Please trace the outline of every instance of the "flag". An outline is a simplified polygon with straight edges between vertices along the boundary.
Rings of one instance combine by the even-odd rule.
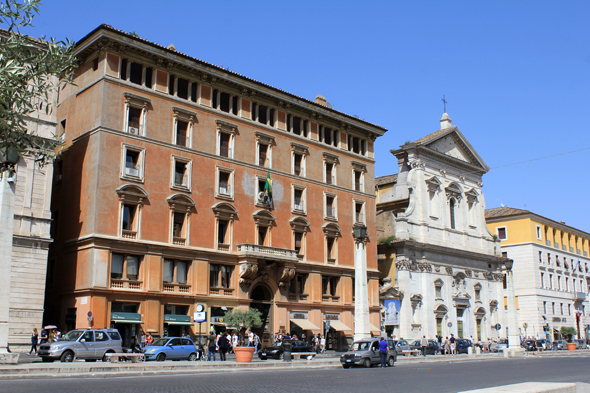
[[[272,181],[270,177],[270,172],[268,169],[267,176],[267,177],[264,189],[267,197],[268,197],[269,204],[272,203]]]

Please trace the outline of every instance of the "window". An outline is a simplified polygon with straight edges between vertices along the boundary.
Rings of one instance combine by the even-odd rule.
[[[292,165],[292,174],[297,176],[306,177],[306,158],[309,153],[307,146],[295,143],[291,143]]]
[[[130,232],[136,232],[137,222],[136,218],[137,206],[135,205],[124,204],[123,207],[122,230]]]
[[[323,153],[324,161],[324,183],[336,185],[337,183],[336,172],[336,168],[338,161],[338,157],[327,153]]]
[[[275,216],[270,212],[266,210],[259,210],[253,215],[256,225],[256,244],[264,246],[271,246],[271,230],[274,225],[275,227]]]
[[[363,224],[365,223],[364,206],[365,206],[364,201],[359,201],[355,200],[353,201],[354,211],[354,222],[357,224],[361,223]]]
[[[565,279],[565,289],[564,289],[565,291],[569,291],[569,279],[567,276]]]
[[[479,288],[475,288],[475,300],[477,301],[481,301],[481,295],[480,297],[481,289]]]
[[[140,258],[137,256],[128,255],[113,253],[111,259],[111,279],[120,280],[125,280],[138,281],[140,262]]]
[[[139,136],[145,136],[146,132],[146,126],[145,126],[148,107],[149,107],[151,100],[131,93],[124,93],[125,111],[125,115],[123,131],[127,133]]]
[[[303,237],[305,235],[301,232],[295,232],[294,235],[294,248],[297,253],[297,255],[302,255],[302,247]]]
[[[541,232],[541,228],[538,224],[536,227],[536,235],[538,240],[541,240],[542,238]]]
[[[540,263],[544,262],[542,260],[542,251],[537,252],[539,253],[539,261]]]
[[[184,261],[175,260],[171,260],[165,259],[163,263],[163,283],[170,283],[187,284],[188,270],[188,262]]]
[[[546,314],[547,312],[547,302],[545,301],[543,301],[543,313]]]
[[[329,276],[322,276],[322,293],[324,296],[333,297],[338,297],[338,291],[339,277]]]
[[[338,259],[338,239],[341,233],[340,229],[335,223],[324,224],[323,228],[325,240],[325,259],[326,263],[331,264],[336,264]]]
[[[358,138],[359,137],[354,137],[350,134],[348,137],[348,150],[353,152],[357,154],[366,155],[367,151],[367,145],[366,140]]]
[[[570,315],[572,315],[571,312],[571,304],[569,304],[567,305],[568,311],[568,315],[572,316]]]
[[[125,179],[143,182],[144,176],[144,159],[145,149],[125,144],[123,144],[122,149],[122,153],[123,159],[121,177]]]
[[[224,245],[224,246],[229,244],[229,238],[228,234],[229,222],[228,220],[219,220],[218,223],[218,229],[217,233],[218,243],[220,245]]]
[[[174,122],[173,143],[178,146],[187,147],[192,147],[192,139],[193,127],[196,117],[196,113],[177,107],[173,107],[173,116]]]
[[[352,161],[352,168],[353,190],[360,192],[365,192],[364,181],[364,177],[367,170],[365,164],[360,163]]]
[[[305,248],[306,244],[306,234],[309,229],[310,224],[305,218],[301,217],[295,217],[290,220],[290,224],[292,228],[293,234],[293,248],[297,253],[300,260],[304,260],[306,252]]]
[[[142,207],[145,199],[147,199],[147,194],[141,187],[129,184],[127,184],[118,188],[116,191],[119,197],[120,203],[120,211],[119,215],[120,223],[119,227],[120,229],[119,236],[120,236],[126,239],[140,239],[141,215]]]
[[[549,289],[553,289],[553,276],[551,273],[549,276]]]
[[[191,169],[192,163],[183,158],[175,156],[172,156],[172,177],[171,188],[175,188],[180,189],[184,191],[190,191],[191,185]]]
[[[325,219],[336,220],[337,220],[337,210],[336,195],[332,194],[325,194],[324,198],[325,202]]]
[[[230,266],[211,264],[210,267],[210,282],[209,284],[211,288],[233,288],[231,279],[232,277],[233,268],[234,267]]]
[[[292,184],[293,200],[293,206],[292,211],[295,213],[305,214],[306,210],[305,202],[306,196],[306,188],[293,185]]]
[[[506,228],[504,227],[498,227],[497,230],[498,239],[502,240],[506,240],[507,237],[506,232]]]
[[[256,143],[257,165],[263,167],[272,168],[272,146],[274,142],[274,137],[264,134],[260,132],[255,132],[256,138]]]
[[[290,285],[289,291],[294,294],[301,295],[306,294],[305,289],[306,281],[307,283],[308,274],[296,274]]]
[[[236,125],[219,120],[216,121],[217,127],[217,155],[233,159],[234,155],[235,133],[237,129],[237,125]]]
[[[213,211],[216,218],[215,235],[215,242],[217,250],[222,251],[230,251],[232,243],[232,235],[233,221],[237,216],[237,211],[233,205],[225,202],[220,202],[213,206]]]
[[[233,200],[233,180],[234,174],[233,170],[227,168],[217,167],[217,179],[216,196],[217,198],[228,199]]]
[[[438,279],[434,282],[435,290],[435,299],[442,299],[442,293],[443,281],[439,279]]]
[[[452,197],[449,201],[449,205],[450,221],[450,225],[451,229],[455,229],[456,228],[455,217],[455,199],[453,198]]]
[[[552,302],[552,314],[555,315],[555,302]]]
[[[120,65],[120,79],[127,80],[132,83],[139,85],[143,85],[148,88],[152,88],[153,82],[153,68],[149,67],[144,67],[142,64],[130,61],[127,59],[122,59]],[[95,71],[98,67],[98,63],[97,62]]]
[[[548,263],[546,264],[551,265],[551,254],[549,253],[547,253],[547,259],[548,257],[547,262]]]
[[[560,311],[561,315],[564,315],[563,307],[563,303],[560,303]]]
[[[544,273],[543,274],[541,271],[540,276],[541,281],[540,288],[544,288]]]

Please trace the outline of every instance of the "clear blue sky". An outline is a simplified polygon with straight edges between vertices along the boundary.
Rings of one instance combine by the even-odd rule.
[[[376,175],[381,176],[397,172],[396,162],[389,151],[409,140],[415,140],[438,129],[443,111],[441,97],[446,94],[448,114],[492,170],[484,176],[484,192],[488,208],[503,205],[526,209],[590,232],[590,211],[587,205],[590,184],[587,180],[587,171],[590,166],[590,150],[523,164],[494,169],[500,166],[590,147],[588,124],[590,120],[590,1],[274,1],[112,1],[46,0],[30,35],[78,40],[100,24],[105,23],[163,45],[173,44],[180,51],[309,99],[321,93],[337,109],[383,126],[390,131],[376,142]]]

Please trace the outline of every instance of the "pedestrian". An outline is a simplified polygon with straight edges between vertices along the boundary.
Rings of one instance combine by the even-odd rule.
[[[149,332],[147,335],[146,342],[148,346],[152,344],[153,342],[153,338],[151,334]]]
[[[145,348],[147,343],[147,337],[145,333],[145,332],[142,331],[141,338],[141,344],[142,348]]]
[[[324,354],[326,349],[326,343],[325,336],[320,336],[320,341],[321,353]]]
[[[456,355],[456,340],[453,334],[451,334],[450,343],[451,354],[454,355]]]
[[[255,350],[254,353],[258,353],[258,348],[260,339],[258,335],[256,333],[254,336],[254,346]]]
[[[448,355],[450,351],[450,346],[448,338],[448,336],[445,336],[445,338],[443,342],[443,350],[445,355]]]
[[[37,354],[38,335],[38,331],[37,328],[34,328],[33,331],[31,338],[31,348],[29,354],[30,356],[32,353],[34,349],[35,354]]]
[[[216,336],[214,331],[211,331],[210,335],[209,335],[207,343],[208,347],[208,361],[211,361],[211,357],[213,357],[213,361],[215,361],[216,345]]]
[[[319,334],[314,334],[312,341],[315,348],[315,350],[316,354],[320,352],[320,343]]]
[[[381,368],[385,368],[386,367],[386,363],[389,352],[389,347],[387,342],[384,337],[381,337],[381,339],[379,343],[379,351],[381,364]]]
[[[248,333],[248,347],[253,347],[254,345],[254,335],[253,331],[250,330]]]
[[[41,345],[47,343],[48,341],[48,337],[47,332],[44,328],[43,330],[42,328],[40,338],[40,343]]]
[[[232,343],[232,347],[234,348],[238,346],[239,342],[238,336],[236,332],[235,331],[232,335],[231,339]]]
[[[220,352],[220,360],[222,361],[226,361],[226,354],[229,348],[230,344],[230,343],[227,337],[227,333],[224,333],[219,337],[217,345],[218,345]]]
[[[429,344],[427,338],[426,340],[425,335],[423,335],[423,338],[421,340],[421,345],[423,356],[426,357],[426,351],[428,347]]]

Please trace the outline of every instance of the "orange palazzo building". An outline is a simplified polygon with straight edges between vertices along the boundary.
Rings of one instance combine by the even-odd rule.
[[[52,208],[55,241],[50,250],[45,320],[65,330],[90,326],[119,328],[128,346],[141,331],[157,336],[200,333],[193,315],[201,304],[208,315],[201,327],[203,335],[211,328],[226,329],[222,317],[229,309],[254,307],[263,312],[264,325],[257,330],[265,346],[277,330],[300,334],[326,333],[329,349],[344,349],[351,340],[354,327],[354,227],[368,227],[367,259],[370,317],[373,333],[379,334],[379,308],[373,150],[375,139],[387,131],[381,127],[333,109],[321,95],[311,101],[216,66],[102,24],[77,43],[76,50],[80,63],[75,82],[60,93],[57,117],[67,148],[55,166]],[[270,181],[271,193],[264,187]]]

